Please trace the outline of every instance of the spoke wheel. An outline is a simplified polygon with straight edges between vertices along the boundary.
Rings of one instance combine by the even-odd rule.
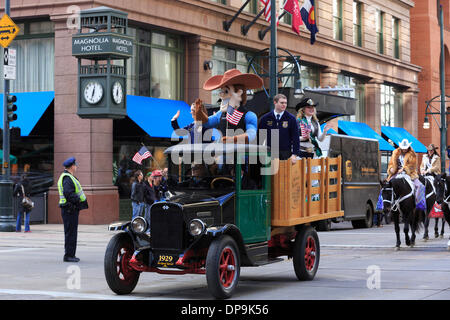
[[[239,281],[240,269],[240,260],[238,248],[234,240],[228,236],[222,236],[212,242],[208,250],[206,265],[206,274],[209,292],[217,299],[225,299],[231,297],[235,290]]]
[[[133,248],[133,244],[128,234],[124,233],[119,233],[111,239],[106,250],[104,262],[104,270],[107,283],[112,291],[118,294],[127,294],[132,292],[137,284],[140,273],[130,267],[129,262],[132,257],[134,251]]]
[[[320,257],[320,245],[317,233],[311,226],[306,226],[301,228],[296,237],[292,255],[293,255],[293,262],[294,268],[296,275],[299,280],[313,280],[318,269]]]

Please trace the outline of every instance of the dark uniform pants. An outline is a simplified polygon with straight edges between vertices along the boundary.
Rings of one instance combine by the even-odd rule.
[[[77,242],[78,222],[79,214],[79,210],[69,210],[65,207],[61,208],[61,213],[64,225],[65,243],[65,257],[75,257]]]

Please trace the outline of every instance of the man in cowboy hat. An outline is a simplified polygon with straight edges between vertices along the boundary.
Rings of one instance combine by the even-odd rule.
[[[246,89],[256,89],[263,86],[263,80],[258,76],[254,74],[242,73],[236,69],[230,69],[222,75],[217,75],[210,78],[203,84],[203,89],[209,91],[220,89],[219,95],[221,99],[221,104],[219,112],[209,117],[202,110],[195,110],[196,120],[200,120],[205,128],[216,128],[220,130],[222,134],[222,143],[247,143],[252,141],[256,138],[257,126],[257,117],[255,113],[246,109],[245,106],[247,100]]]
[[[427,153],[423,155],[420,170],[421,175],[432,175],[434,176],[441,173],[441,170],[440,157],[437,151],[435,151],[439,148],[433,145],[435,144],[430,144],[427,148]]]

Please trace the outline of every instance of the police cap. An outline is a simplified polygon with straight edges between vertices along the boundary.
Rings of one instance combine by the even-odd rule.
[[[71,157],[67,159],[63,162],[63,166],[66,168],[68,168],[75,164],[76,164],[76,159],[73,157]]]

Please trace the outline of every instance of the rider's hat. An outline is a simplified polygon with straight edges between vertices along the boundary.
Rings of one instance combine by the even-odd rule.
[[[406,139],[403,139],[399,144],[400,149],[406,150],[411,146],[412,142],[410,142]]]
[[[428,151],[433,151],[439,148],[437,147],[433,144],[430,144],[427,148]]]

